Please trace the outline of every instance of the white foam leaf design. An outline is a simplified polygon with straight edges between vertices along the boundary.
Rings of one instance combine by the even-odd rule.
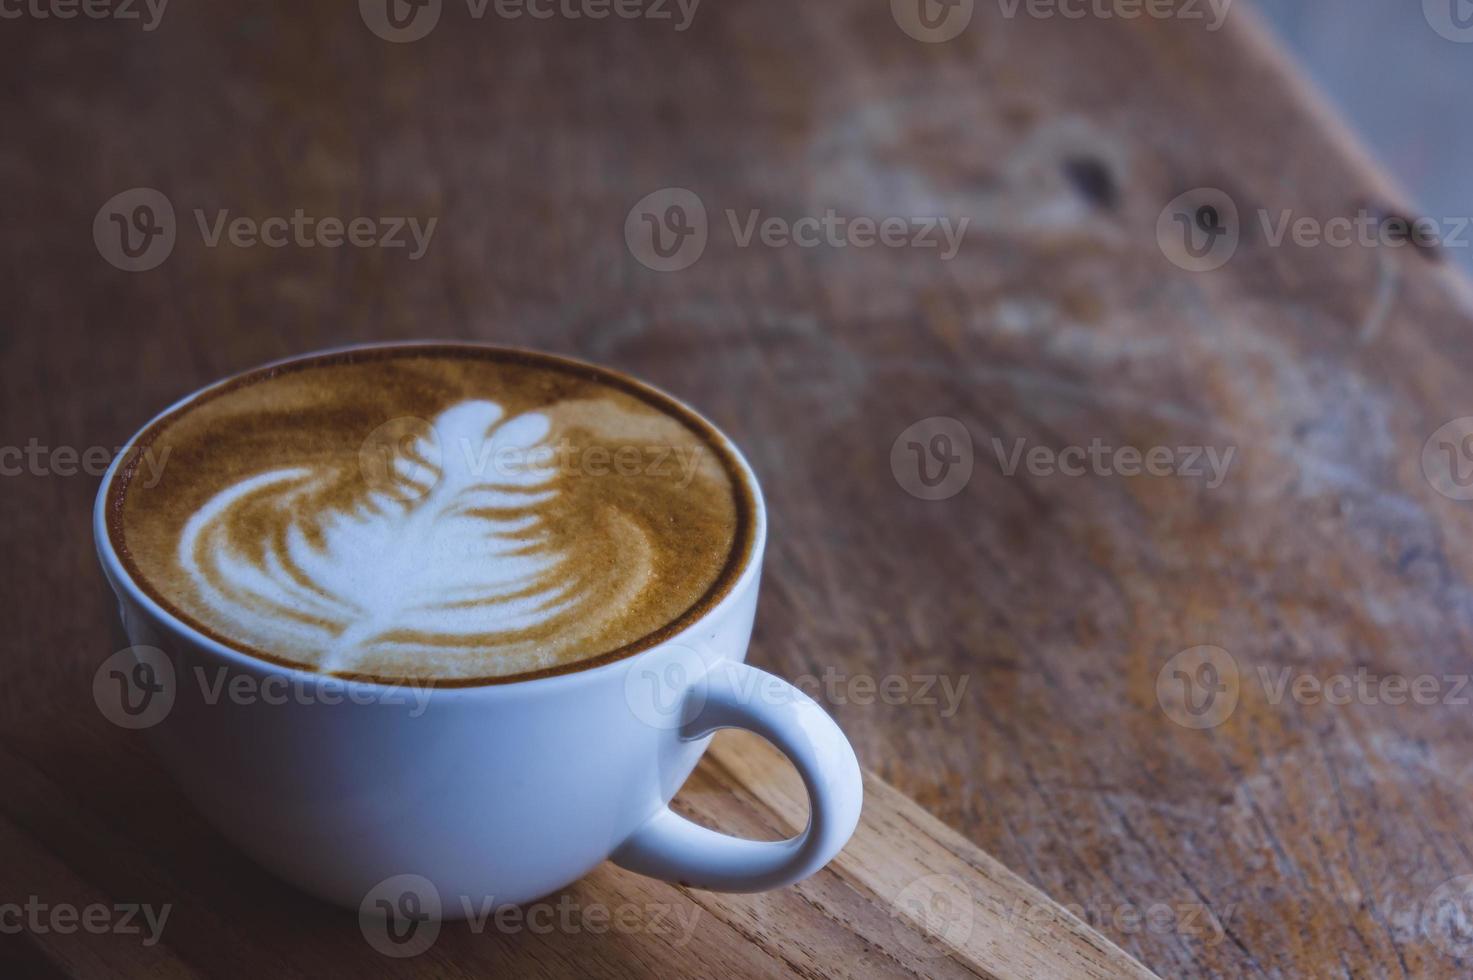
[[[341,469],[300,466],[274,469],[248,477],[216,495],[191,517],[179,538],[178,557],[203,602],[256,643],[290,643],[316,652],[318,670],[348,670],[369,649],[393,647],[403,635],[430,636],[447,649],[474,637],[513,632],[549,621],[572,599],[575,584],[547,585],[562,558],[548,547],[537,506],[553,498],[551,452],[536,453],[549,437],[550,420],[535,411],[505,421],[503,408],[489,401],[464,401],[442,412],[409,453],[395,455],[387,485],[360,496],[349,509],[322,509],[312,502],[343,473]],[[231,538],[247,510],[264,507],[283,519],[269,523],[275,540],[243,546]]]

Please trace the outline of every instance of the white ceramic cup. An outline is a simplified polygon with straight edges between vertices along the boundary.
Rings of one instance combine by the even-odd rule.
[[[757,598],[767,523],[761,492],[746,460],[732,449],[752,492],[754,533],[747,563],[729,592],[703,616],[668,641],[620,660],[553,676],[470,687],[397,686],[337,678],[267,662],[218,642],[176,618],[138,587],[113,549],[106,522],[108,489],[125,452],[104,477],[93,517],[98,552],[132,647],[111,657],[98,671],[93,690],[105,712],[126,726],[145,728],[156,751],[188,797],[224,835],[266,868],[311,894],[344,906],[366,909],[387,880],[413,880],[438,906],[435,917],[458,918],[486,907],[525,903],[563,888],[608,858],[633,871],[699,888],[749,892],[781,887],[810,875],[835,856],[856,827],[862,800],[861,774],[854,752],[838,726],[814,701],[784,681],[744,664]],[[719,834],[676,815],[667,805],[698,762],[715,730],[745,728],[768,739],[791,759],[807,787],[812,811],[805,831],[787,841],[759,842]]]

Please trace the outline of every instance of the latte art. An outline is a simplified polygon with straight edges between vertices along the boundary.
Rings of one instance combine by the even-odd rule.
[[[493,679],[564,667],[638,645],[714,597],[743,546],[745,504],[727,449],[674,406],[650,405],[652,395],[572,375],[556,361],[509,364],[495,356],[388,348],[337,363],[328,358],[207,398],[152,427],[151,442],[171,447],[176,462],[154,489],[119,478],[125,556],[167,603],[206,631],[252,653],[329,673],[380,678]],[[222,450],[208,444],[221,425],[238,437]]]
[[[650,544],[639,525],[615,511],[585,533],[606,537],[605,547],[622,555],[618,565],[583,567],[555,547],[545,526],[560,491],[546,488],[556,474],[546,467],[477,475],[471,460],[507,459],[507,449],[527,455],[546,439],[551,425],[546,415],[530,413],[508,421],[495,403],[470,401],[444,411],[408,454],[395,457],[391,486],[366,493],[344,510],[315,502],[346,477],[332,465],[357,465],[358,459],[273,470],[245,479],[214,497],[186,523],[177,555],[198,596],[254,645],[286,644],[315,655],[318,669],[348,671],[375,654],[409,657],[435,669],[451,666],[455,658],[493,648],[525,669],[537,650],[528,637],[556,623],[566,641],[596,637],[612,614],[651,584]],[[261,540],[241,539],[243,528],[255,529]],[[601,597],[592,609],[581,599]]]

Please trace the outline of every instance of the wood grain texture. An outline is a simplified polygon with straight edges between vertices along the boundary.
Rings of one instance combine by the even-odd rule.
[[[117,812],[102,792],[80,801],[47,775],[59,768],[39,739],[0,754],[0,773],[9,789],[0,818],[0,893],[25,907],[25,928],[0,942],[0,965],[8,976],[391,976],[666,977],[982,977],[1009,980],[1043,976],[1085,980],[1154,976],[1123,951],[873,775],[867,775],[865,813],[849,848],[826,869],[792,888],[750,896],[691,891],[606,865],[564,891],[519,908],[493,911],[486,898],[469,896],[471,918],[443,924],[427,947],[398,958],[380,954],[356,915],[307,900],[237,857],[175,795],[138,738],[113,739],[106,756],[63,770],[104,790],[125,785],[154,803]],[[807,817],[802,781],[776,750],[754,735],[723,732],[680,795],[681,810],[693,819],[763,839],[792,835]],[[99,919],[118,929],[85,930],[51,919],[57,907],[100,907]],[[72,734],[83,743],[108,733],[77,731]],[[126,917],[123,910],[136,904],[154,911]]]
[[[1468,289],[1430,249],[1273,247],[1251,216],[1259,209],[1319,217],[1410,209],[1267,45],[1239,3],[1217,33],[1185,20],[1012,19],[980,2],[966,31],[946,44],[922,44],[901,33],[883,2],[703,4],[686,32],[653,21],[475,21],[456,3],[423,41],[388,45],[367,32],[353,4],[172,4],[155,32],[110,21],[8,20],[0,32],[0,291],[0,446],[115,447],[159,408],[210,380],[273,358],[347,342],[414,337],[468,338],[532,346],[613,364],[689,399],[740,442],[764,482],[772,527],[752,662],[790,678],[810,677],[873,771],[1163,976],[1437,976],[1468,968],[1468,945],[1430,908],[1473,864],[1468,805],[1473,717],[1454,679],[1468,676],[1473,625],[1473,505],[1435,493],[1421,471],[1422,446],[1444,421],[1473,413]],[[5,798],[6,840],[37,833],[78,894],[173,901],[230,924],[272,905],[304,972],[338,965],[308,941],[336,928],[219,846],[123,751],[90,702],[91,672],[109,652],[112,604],[96,571],[87,518],[97,480],[51,468],[2,479],[5,631],[0,726],[22,796]],[[830,207],[845,215],[970,218],[961,252],[948,263],[926,249],[739,246],[724,215],[820,216]],[[437,216],[430,250],[207,246],[193,211],[263,217]],[[1236,453],[1226,479],[1005,473],[991,441],[1031,446],[1208,447]],[[1168,262],[1156,240],[1157,216],[1177,194],[1207,185],[1228,193],[1246,218],[1238,253],[1220,270],[1192,274]],[[688,270],[659,274],[631,258],[621,228],[636,200],[669,185],[692,189],[711,215],[711,241]],[[129,275],[103,261],[89,231],[104,201],[137,185],[166,193],[178,215],[178,244],[157,270]],[[953,417],[972,434],[977,466],[964,490],[943,502],[912,498],[891,473],[890,445],[914,421]],[[1207,644],[1229,651],[1242,687],[1232,715],[1201,731],[1174,724],[1158,698],[1158,679],[1175,653]],[[1306,704],[1272,690],[1283,670],[1321,680],[1363,669],[1376,677],[1437,678],[1435,704]],[[186,934],[188,964],[247,959],[257,947],[227,926]],[[478,946],[469,964],[437,959],[446,974],[510,955]],[[551,970],[574,968],[593,944],[562,947]],[[639,941],[615,938],[616,955],[638,960]],[[872,685],[894,675],[901,694],[881,697]]]

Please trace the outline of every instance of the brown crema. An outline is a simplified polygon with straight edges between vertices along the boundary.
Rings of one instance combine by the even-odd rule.
[[[743,468],[720,433],[671,398],[615,372],[549,355],[491,347],[445,344],[352,349],[261,368],[208,390],[151,424],[131,446],[107,491],[110,542],[135,582],[172,615],[212,638],[264,660],[355,679],[465,685],[505,682],[601,664],[652,646],[689,625],[727,593],[745,566],[753,544],[755,502]]]

